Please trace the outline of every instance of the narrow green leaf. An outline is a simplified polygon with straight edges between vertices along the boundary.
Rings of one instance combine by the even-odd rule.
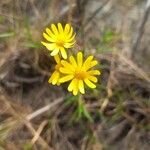
[[[14,36],[16,34],[13,32],[2,32],[4,33],[0,33],[0,38],[6,38]]]
[[[91,122],[93,122],[93,119],[90,114],[84,106],[83,112],[85,117]]]

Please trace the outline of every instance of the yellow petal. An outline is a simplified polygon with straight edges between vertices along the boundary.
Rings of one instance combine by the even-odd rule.
[[[91,81],[86,78],[84,81],[88,87],[92,88],[96,88],[96,85],[91,82]]]
[[[91,81],[96,83],[98,81],[96,77],[94,76],[88,76],[88,79],[91,80]]]
[[[72,79],[73,79],[74,76],[72,75],[69,75],[65,76],[59,79],[59,82],[62,83],[66,82]]]
[[[61,35],[63,32],[63,28],[61,24],[62,23],[58,23],[58,30]]]
[[[69,48],[73,47],[73,46],[75,43],[75,41],[71,43],[65,43],[64,46],[65,48]]]
[[[55,42],[55,40],[45,33],[43,33],[43,37],[48,41],[51,42]]]
[[[73,74],[73,71],[68,68],[61,67],[60,70],[61,73],[66,74]]]
[[[51,51],[55,49],[56,47],[55,43],[51,43],[41,42],[47,49]]]
[[[63,47],[60,49],[62,57],[65,59],[67,59],[67,55],[66,51]]]
[[[70,29],[70,25],[68,24],[66,24],[65,27],[64,31],[67,35],[69,33]]]
[[[52,30],[55,35],[58,35],[58,31],[55,25],[53,24],[52,23],[51,28]]]
[[[75,33],[71,38],[67,39],[66,42],[72,42],[74,39],[76,35]]]
[[[58,71],[55,71],[51,76],[48,81],[48,82],[53,84],[54,85],[57,83],[60,75]]]
[[[98,61],[94,60],[93,62],[92,60],[90,66],[91,68],[98,64]]]
[[[77,79],[73,79],[69,85],[68,87],[68,91],[70,91],[70,92],[74,90],[72,89],[76,86],[75,85]]]
[[[77,67],[77,65],[76,61],[73,56],[71,56],[69,57],[70,63],[74,66],[72,67]]]
[[[58,82],[59,78],[59,74],[60,75],[58,71],[55,75],[53,80],[52,81],[53,86],[54,85]]]
[[[85,68],[90,65],[91,60],[92,62],[93,56],[89,56],[85,61],[83,65],[84,69]]]
[[[60,59],[59,55],[55,55],[54,58],[57,64],[59,64],[61,60]]]
[[[77,95],[78,93],[78,89],[79,91],[78,86],[78,80],[76,80],[74,81],[73,90],[73,95]]]
[[[85,69],[86,71],[98,64],[99,63],[95,60],[94,60],[90,62],[85,66]]]
[[[53,33],[49,28],[46,28],[46,33],[52,38],[56,41],[56,37]]]
[[[70,70],[74,71],[75,69],[76,68],[72,67],[72,65],[68,62],[64,60],[62,60],[61,63],[64,67],[64,68],[68,68]]]
[[[77,62],[79,67],[81,67],[83,63],[83,56],[82,52],[78,52],[77,55]]]
[[[66,39],[70,39],[71,35],[72,37],[73,32],[73,28],[71,26],[69,33],[66,35]]]
[[[79,80],[79,85],[78,86],[81,93],[84,94],[85,93],[83,80]]]
[[[51,56],[54,56],[58,54],[59,50],[60,49],[55,49],[51,52]]]
[[[93,75],[100,75],[101,74],[99,70],[91,70],[87,72],[88,74]]]

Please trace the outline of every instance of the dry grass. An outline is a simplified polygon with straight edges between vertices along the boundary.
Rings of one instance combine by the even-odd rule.
[[[145,150],[149,149],[150,143],[150,64],[150,51],[149,47],[150,31],[150,20],[146,19],[145,23],[142,29],[142,35],[138,34],[140,25],[145,12],[146,1],[138,0],[104,0],[100,1],[96,0],[91,1],[87,0],[30,0],[26,1],[14,0],[2,0],[0,3],[0,150],[32,150],[68,150],[90,150],[121,149],[126,150],[130,149],[135,150]],[[102,74],[99,78],[99,83],[97,87],[94,91],[88,90],[86,95],[83,96],[83,102],[91,116],[93,121],[91,122],[84,118],[76,119],[74,113],[77,109],[77,104],[73,103],[74,99],[66,90],[66,86],[60,87],[49,85],[47,81],[52,72],[54,61],[48,56],[48,52],[40,44],[43,28],[54,22],[71,22],[77,33],[77,44],[74,50],[76,51],[84,49],[84,51],[87,55],[92,53],[100,62],[98,69],[102,70]],[[135,38],[140,39],[135,53],[134,52]],[[143,36],[140,38],[136,37],[136,35]]]

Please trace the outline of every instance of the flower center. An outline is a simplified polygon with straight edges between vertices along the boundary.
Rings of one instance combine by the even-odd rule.
[[[55,70],[59,71],[60,67],[62,67],[62,65],[60,64],[58,64],[55,66]]]
[[[76,70],[75,75],[76,78],[80,80],[84,80],[87,76],[87,72],[79,70]]]
[[[63,47],[64,45],[64,41],[62,39],[58,39],[56,42],[57,46]]]

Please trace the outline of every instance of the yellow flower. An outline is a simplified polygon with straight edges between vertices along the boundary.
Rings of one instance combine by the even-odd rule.
[[[72,56],[69,57],[69,61],[61,60],[62,67],[60,67],[60,71],[63,75],[64,73],[63,78],[62,76],[59,80],[60,83],[68,82],[66,81],[72,80],[68,87],[68,91],[73,92],[73,95],[77,95],[79,91],[80,92],[83,94],[85,93],[84,82],[88,87],[92,88],[96,88],[96,86],[97,85],[93,84],[97,82],[97,77],[96,79],[95,75],[100,75],[100,72],[97,70],[92,70],[90,69],[99,63],[95,60],[93,60],[93,56],[89,56],[83,63],[83,56],[82,52],[78,52],[77,55],[77,60]]]
[[[66,49],[73,47],[75,43],[75,33],[73,32],[73,28],[68,24],[65,25],[64,30],[63,28],[60,22],[59,24],[58,22],[57,26],[53,24],[51,25],[51,29],[47,28],[46,29],[46,33],[43,33],[44,38],[48,41],[48,43],[46,42],[41,42],[47,49],[51,51],[51,56],[54,56],[57,55],[60,51],[62,56],[65,60],[67,57]]]
[[[60,85],[59,80],[61,74],[59,70],[60,68],[61,67],[62,67],[61,63],[61,59],[60,59],[59,55],[55,55],[54,58],[57,64],[55,66],[55,70],[49,79],[48,82],[54,84],[52,85],[58,84],[56,85]]]

